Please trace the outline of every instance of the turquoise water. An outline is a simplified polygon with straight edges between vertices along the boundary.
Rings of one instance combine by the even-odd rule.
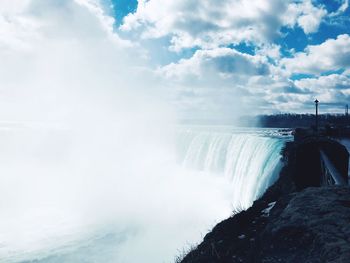
[[[275,181],[280,169],[280,153],[285,141],[291,140],[291,136],[285,136],[280,134],[279,129],[240,128],[236,128],[228,126],[183,126],[178,128],[178,159],[181,165],[190,169],[202,171],[216,176],[220,176],[225,178],[232,188],[232,206],[246,208],[250,206],[266,189],[270,185]]]

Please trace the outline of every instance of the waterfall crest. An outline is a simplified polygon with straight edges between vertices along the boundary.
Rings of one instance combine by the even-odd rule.
[[[185,168],[199,171],[217,176],[225,177],[232,188],[232,204],[234,208],[246,208],[264,192],[275,180],[281,168],[280,157],[280,153],[285,141],[276,135],[276,130],[272,135],[270,129],[268,134],[262,130],[256,130],[250,132],[237,130],[223,129],[215,129],[217,130],[186,128],[184,127],[179,129],[178,136],[178,162]]]
[[[157,137],[139,135],[139,128],[128,131],[125,145],[111,139],[120,136],[117,130],[105,135],[106,129],[102,129],[104,137],[93,140],[88,139],[77,140],[70,130],[43,126],[10,126],[5,123],[1,133],[0,167],[3,175],[0,179],[2,222],[0,226],[0,262],[7,263],[29,262],[46,263],[65,262],[69,263],[86,262],[168,262],[185,242],[196,243],[202,238],[201,233],[232,214],[232,210],[249,207],[277,177],[280,164],[280,152],[285,140],[274,129],[240,129],[224,126],[176,126],[164,142]],[[82,134],[91,134],[90,130],[83,130]]]

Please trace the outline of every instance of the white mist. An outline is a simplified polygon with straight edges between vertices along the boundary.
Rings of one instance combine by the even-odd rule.
[[[26,262],[30,261],[46,263],[61,262],[170,262],[187,243],[197,242],[218,221],[230,215],[232,210],[232,186],[226,176],[214,176],[209,172],[200,170],[194,171],[180,164],[176,158],[176,131],[174,123],[176,112],[163,101],[164,94],[157,80],[145,68],[147,61],[141,48],[118,38],[113,32],[111,20],[98,8],[87,1],[45,1],[34,0],[23,2],[13,9],[14,2],[4,1],[2,12],[12,19],[2,24],[8,33],[7,43],[0,51],[0,209],[1,213],[0,232],[0,262]]]

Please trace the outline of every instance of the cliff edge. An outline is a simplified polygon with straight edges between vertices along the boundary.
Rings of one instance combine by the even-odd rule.
[[[227,262],[291,262],[350,262],[350,190],[348,186],[328,186],[310,187],[306,185],[301,189],[295,179],[298,168],[297,148],[294,143],[288,143],[283,153],[285,165],[277,182],[268,189],[266,193],[247,210],[239,213],[223,221],[214,227],[212,231],[205,236],[203,242],[185,256],[181,262],[186,263],[198,262],[202,263]]]

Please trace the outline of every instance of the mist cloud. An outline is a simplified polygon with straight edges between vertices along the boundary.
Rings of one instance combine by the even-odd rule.
[[[0,225],[1,238],[0,258],[6,262],[37,259],[50,260],[47,256],[64,255],[67,261],[76,262],[71,250],[86,245],[86,239],[99,245],[99,238],[95,233],[102,233],[102,238],[109,233],[115,234],[118,238],[105,253],[105,262],[125,261],[132,262],[160,262],[165,259],[171,260],[184,245],[184,240],[191,242],[199,240],[202,229],[211,225],[219,218],[226,217],[230,210],[227,191],[219,192],[219,189],[227,189],[222,180],[198,175],[185,174],[175,169],[173,126],[175,118],[172,107],[163,100],[165,92],[161,88],[161,82],[150,73],[144,50],[139,46],[121,38],[113,30],[113,19],[106,15],[101,5],[94,1],[44,1],[34,0],[14,6],[14,2],[6,2],[0,16],[1,29],[4,37],[0,39],[0,72],[1,166],[0,192],[2,196],[0,205],[4,223]],[[199,177],[206,183],[197,184]],[[97,255],[85,254],[92,258]],[[207,196],[197,196],[204,192]]]

